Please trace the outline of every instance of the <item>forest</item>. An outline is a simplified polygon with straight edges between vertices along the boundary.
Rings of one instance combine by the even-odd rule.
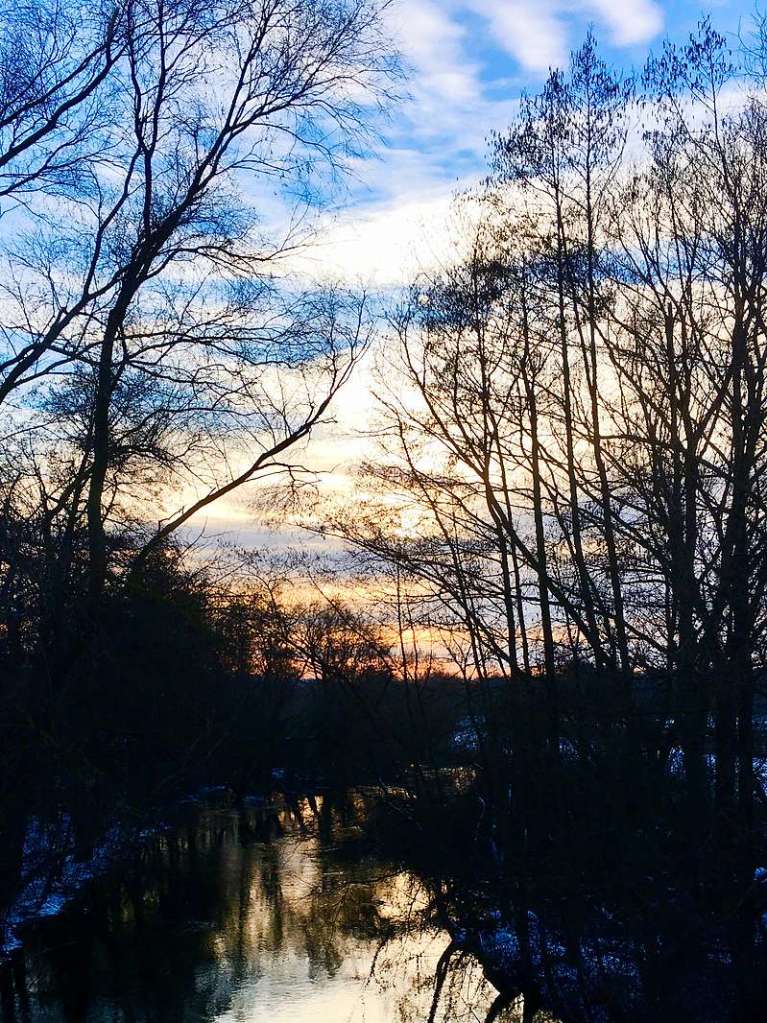
[[[286,829],[318,836],[353,879],[373,857],[417,877],[429,926],[446,935],[424,1020],[464,1020],[450,994],[453,972],[477,962],[495,993],[477,1020],[756,1022],[767,1018],[767,297],[767,21],[757,17],[733,40],[702,19],[685,42],[663,41],[634,72],[613,66],[593,32],[489,134],[484,175],[453,197],[451,257],[378,292],[301,266],[340,190],[408,89],[409,67],[388,33],[388,0],[2,0],[0,22],[0,999],[4,1021],[251,1020],[180,999],[173,1010],[117,1001],[114,1016],[81,1002],[50,1017],[31,1009],[27,953],[40,919],[84,892],[94,875],[119,863],[191,799],[226,807],[234,832],[209,817],[167,839],[162,861],[150,838],[142,870],[200,899],[207,883],[189,849],[230,841],[259,855]],[[310,458],[361,379],[370,381],[363,456],[352,445],[346,490],[328,490]],[[236,499],[251,521],[300,536],[288,554],[212,536],[204,516]],[[340,926],[386,943],[402,938],[372,891]],[[315,929],[336,916],[325,889]]]

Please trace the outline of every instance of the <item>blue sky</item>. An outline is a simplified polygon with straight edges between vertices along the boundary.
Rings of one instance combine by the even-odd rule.
[[[621,68],[641,67],[650,49],[660,47],[665,36],[682,41],[706,13],[717,28],[735,40],[740,27],[747,28],[756,9],[752,0],[701,6],[694,2],[649,0],[397,0],[388,14],[390,32],[410,68],[409,97],[395,108],[388,123],[382,126],[384,141],[375,154],[354,164],[344,211],[332,225],[326,221],[316,259],[320,268],[346,280],[356,276],[385,286],[407,278],[444,244],[444,226],[453,193],[479,179],[485,171],[486,139],[492,129],[502,130],[511,120],[521,91],[539,88],[550,65],[563,65],[592,25],[603,53]]]

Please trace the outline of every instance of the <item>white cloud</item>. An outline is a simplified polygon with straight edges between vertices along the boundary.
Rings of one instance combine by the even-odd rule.
[[[461,0],[462,5],[485,19],[497,44],[516,59],[525,70],[540,72],[561,64],[567,59],[568,50],[574,41],[569,30],[573,15],[579,15],[582,20],[591,17],[595,20],[597,31],[606,27],[609,43],[621,47],[649,41],[662,30],[664,22],[662,10],[654,0],[588,0],[584,3],[575,3],[570,0]]]
[[[454,251],[455,230],[451,210],[454,189],[443,187],[427,195],[420,191],[402,195],[394,201],[378,206],[360,215],[348,216],[327,224],[318,234],[317,241],[297,257],[293,265],[298,271],[311,277],[335,279],[385,289],[401,286],[411,281],[417,275],[449,261]]]
[[[654,0],[590,0],[576,8],[576,0],[401,0],[388,13],[392,35],[411,66],[410,97],[396,112],[387,142],[376,157],[352,161],[349,168],[362,187],[355,189],[355,207],[344,216],[320,221],[315,243],[293,263],[308,276],[355,281],[387,289],[412,279],[419,270],[445,258],[451,231],[447,225],[452,194],[485,173],[486,139],[492,129],[502,130],[513,119],[522,79],[508,76],[509,68],[500,65],[488,46],[487,34],[523,68],[539,73],[566,61],[568,48],[578,42],[573,20],[577,17],[582,26],[590,15],[615,45],[628,45],[654,36],[662,27],[662,14]]]
[[[567,58],[567,41],[566,26],[560,16],[562,12],[560,5],[543,2],[498,2],[494,0],[468,0],[467,6],[487,20],[497,44],[516,59],[524,68],[535,71],[545,71],[549,67],[562,63]]]
[[[469,102],[477,95],[479,67],[466,53],[466,30],[452,18],[449,7],[434,0],[408,0],[390,8],[390,25],[393,36],[416,73],[412,86],[413,93],[437,96],[447,101],[462,103]]]
[[[595,14],[604,19],[610,31],[610,39],[616,46],[628,46],[649,41],[662,31],[664,24],[664,18],[662,10],[654,0],[597,0],[592,0],[591,5],[594,9]]]

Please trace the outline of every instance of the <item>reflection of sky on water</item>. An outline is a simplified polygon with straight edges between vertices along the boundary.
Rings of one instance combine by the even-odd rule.
[[[345,809],[304,802],[277,815],[258,811],[245,818],[229,811],[203,812],[173,832],[158,837],[126,871],[100,879],[58,918],[41,922],[28,933],[22,968],[3,992],[2,1019],[6,1023],[423,1023],[429,1017],[437,962],[448,942],[447,935],[425,920],[426,894],[413,877],[371,857],[345,856],[339,843]],[[475,961],[468,958],[454,965],[441,996],[437,1023],[483,1020],[495,993]],[[520,1018],[511,1012],[502,1019]]]
[[[423,904],[410,876],[402,873],[376,880],[377,868],[371,864],[361,870],[330,867],[322,862],[322,851],[318,841],[289,838],[278,840],[272,848],[280,881],[278,891],[263,883],[269,869],[258,872],[240,909],[251,968],[258,961],[258,976],[251,975],[235,991],[229,1009],[216,1017],[217,1023],[389,1023],[405,1019],[422,1020],[428,1018],[435,965],[447,941],[445,933],[412,929],[406,936],[374,937],[366,932],[388,922],[396,927]],[[226,962],[234,953],[224,933],[217,942],[219,956]],[[476,991],[482,1002],[490,1003],[483,991]]]

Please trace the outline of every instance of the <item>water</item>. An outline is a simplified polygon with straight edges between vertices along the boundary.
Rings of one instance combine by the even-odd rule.
[[[173,827],[149,839],[116,869],[95,880],[57,916],[28,926],[12,967],[1,970],[3,1023],[325,1023],[404,1023],[427,1020],[433,999],[437,963],[449,937],[432,922],[428,893],[412,874],[354,849],[354,800],[339,807],[319,799],[239,811],[225,805],[190,808]],[[453,969],[440,997],[437,1020],[484,1020],[496,993],[477,962],[467,956]],[[518,1005],[502,1018],[518,1018]]]
[[[1,1023],[521,1023],[552,1023],[550,1012],[569,1023],[676,1023],[687,1019],[702,1023],[759,1023],[767,1018],[762,981],[767,920],[760,872],[745,890],[727,890],[728,917],[704,915],[688,893],[664,886],[640,875],[636,886],[582,898],[575,878],[547,870],[545,886],[532,870],[523,880],[540,885],[535,900],[514,905],[520,874],[481,874],[482,859],[457,840],[457,814],[416,819],[417,843],[401,841],[414,825],[408,801],[393,790],[287,800],[279,797],[239,810],[222,798],[184,806],[169,824],[124,849],[120,861],[79,889],[57,914],[15,928],[22,945],[0,969]],[[383,849],[396,850],[412,868],[387,860]],[[517,991],[527,990],[527,1016]]]

